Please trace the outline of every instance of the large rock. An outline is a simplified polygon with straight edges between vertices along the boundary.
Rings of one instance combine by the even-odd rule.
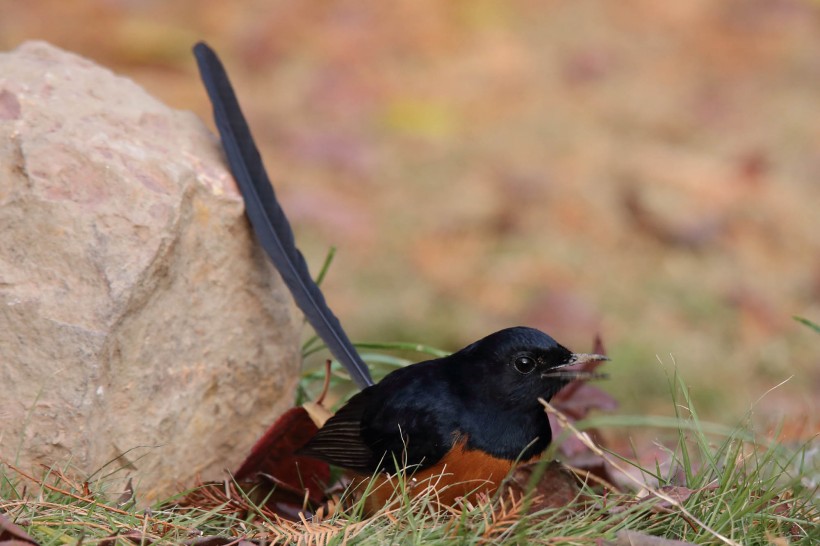
[[[169,109],[131,82],[76,56],[35,41],[0,56],[0,446],[0,461],[70,465],[88,475],[131,474],[141,498],[157,498],[201,479],[221,479],[224,469],[235,468],[260,434],[292,403],[299,362],[299,320],[286,289],[253,241],[238,192],[223,163],[218,141],[194,115]]]

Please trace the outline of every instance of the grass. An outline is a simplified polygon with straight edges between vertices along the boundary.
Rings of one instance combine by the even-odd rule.
[[[222,537],[207,544],[225,544],[243,538],[283,544],[339,544],[351,541],[360,544],[453,544],[519,543],[524,544],[594,544],[599,538],[614,540],[626,532],[643,533],[700,544],[816,544],[819,539],[818,483],[820,455],[816,443],[790,447],[769,439],[759,439],[747,428],[704,423],[699,419],[684,382],[676,380],[671,398],[677,417],[609,416],[589,419],[562,434],[590,442],[583,429],[593,427],[622,431],[626,427],[656,428],[673,434],[665,449],[667,464],[638,465],[635,461],[593,446],[621,478],[609,491],[591,481],[582,485],[576,502],[552,506],[539,505],[537,497],[547,483],[526,498],[505,496],[472,504],[465,502],[445,510],[437,508],[433,490],[411,497],[407,480],[398,475],[392,502],[368,519],[360,500],[326,518],[293,522],[281,520],[233,487],[231,496],[248,510],[227,510],[227,503],[207,508],[182,508],[172,498],[145,510],[126,503],[123,507],[107,499],[105,482],[85,483],[72,479],[70,469],[51,469],[36,478],[7,465],[0,465],[0,509],[43,545],[84,544],[170,544],[188,542],[197,537]]]

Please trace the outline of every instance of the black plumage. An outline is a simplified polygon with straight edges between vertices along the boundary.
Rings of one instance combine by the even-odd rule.
[[[377,384],[358,393],[330,419],[300,452],[361,473],[396,470],[396,463],[422,470],[435,465],[461,440],[466,450],[478,450],[497,459],[526,460],[542,452],[552,440],[549,423],[538,398],[549,399],[571,380],[572,373],[550,378],[550,372],[578,362],[579,358],[546,334],[533,328],[515,327],[496,332],[446,357],[422,362],[394,371]]]

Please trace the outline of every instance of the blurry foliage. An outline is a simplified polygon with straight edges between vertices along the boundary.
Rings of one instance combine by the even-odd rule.
[[[773,384],[794,374],[798,380],[764,399],[759,415],[814,413],[820,391],[817,347],[790,319],[791,315],[816,316],[820,307],[820,237],[817,225],[820,167],[820,56],[820,4],[809,0],[655,3],[642,0],[557,2],[400,0],[395,2],[181,1],[93,2],[2,2],[0,45],[5,51],[28,39],[44,39],[90,58],[134,79],[170,105],[211,118],[189,49],[196,39],[207,39],[225,59],[303,250],[317,272],[329,243],[341,250],[324,286],[329,300],[354,340],[418,340],[452,350],[499,328],[522,323],[543,328],[572,349],[585,351],[596,330],[606,337],[614,360],[611,384],[627,410],[663,407],[663,375],[655,356],[674,355],[697,400],[710,413],[738,413]]]

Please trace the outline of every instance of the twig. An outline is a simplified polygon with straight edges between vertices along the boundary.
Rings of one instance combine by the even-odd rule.
[[[320,394],[316,400],[316,404],[322,405],[329,390],[331,375],[331,360],[327,359],[325,363],[325,375],[322,389]]]

